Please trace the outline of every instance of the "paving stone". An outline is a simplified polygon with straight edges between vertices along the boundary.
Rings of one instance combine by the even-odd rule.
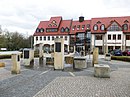
[[[104,63],[109,65],[111,69],[111,75],[110,79],[104,78],[94,78],[93,73],[94,75],[94,68],[92,67],[86,69],[80,70],[76,70],[69,69],[62,71],[57,71],[59,70],[54,71],[52,67],[44,67],[46,66],[40,67],[38,65],[38,58],[35,58],[35,63],[34,68],[29,69],[25,68],[21,60],[21,73],[17,75],[13,75],[9,74],[5,75],[4,79],[0,78],[0,97],[32,97],[36,94],[36,97],[130,97],[130,63],[128,62],[114,61],[116,60],[108,61],[104,61],[103,57],[99,58],[99,63],[102,64]],[[0,60],[6,64],[5,68],[4,66],[4,71],[0,69],[0,72],[4,73],[7,72],[11,72],[11,62],[10,58],[5,60]],[[75,76],[73,76],[68,72],[72,72]],[[47,72],[45,71],[50,70]]]
[[[127,90],[130,90],[130,73],[130,69],[125,70],[126,69],[120,69],[120,70],[112,72],[111,73],[111,77],[110,79],[106,78],[96,78],[89,76],[85,76],[67,77],[58,77],[54,80],[48,85],[44,88],[37,94],[33,97],[130,97],[130,91]],[[127,71],[129,70],[129,72]]]

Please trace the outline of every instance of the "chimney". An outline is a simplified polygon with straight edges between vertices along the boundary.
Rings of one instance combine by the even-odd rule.
[[[82,16],[79,17],[79,22],[83,22],[84,21],[84,17]]]

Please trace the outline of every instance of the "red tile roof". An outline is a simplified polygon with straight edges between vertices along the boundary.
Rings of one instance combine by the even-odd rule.
[[[62,26],[65,30],[65,28],[69,28],[70,29],[71,24],[72,20],[62,20],[59,25],[58,30],[58,32],[46,32],[46,28],[48,28],[48,21],[41,21],[39,25],[38,24],[38,28],[44,28],[44,32],[40,33],[42,32],[36,32],[35,31],[34,36],[40,36],[38,35],[42,36],[41,35],[47,36],[45,35],[68,35],[69,32],[61,32],[61,30]]]
[[[130,24],[129,25],[130,22],[130,16],[125,16],[127,17],[111,17],[97,18],[92,18],[91,21],[91,33],[103,33],[106,31],[102,31],[101,32],[100,27],[103,23],[105,25],[105,29],[106,28],[110,25],[112,21],[115,21],[122,26],[126,20],[129,22],[128,25],[129,28]],[[96,31],[93,30],[93,28],[96,23],[98,26],[98,30]],[[128,31],[124,31],[126,32],[130,32],[130,27]],[[97,23],[99,21],[102,23]]]
[[[77,32],[86,32],[87,28],[87,25],[90,25],[91,21],[92,20],[85,20],[82,22],[76,21],[72,21],[72,25],[70,30],[70,34],[75,34]],[[84,26],[84,29],[81,28]],[[78,30],[78,26],[80,26],[79,28]],[[75,27],[74,29],[73,31],[73,27]]]
[[[130,16],[122,17],[109,17],[97,18],[93,18],[90,20],[85,20],[82,22],[70,20],[62,20],[62,17],[60,16],[58,17],[50,17],[52,18],[48,21],[41,21],[38,26],[37,28],[43,28],[44,30],[44,32],[40,33],[41,32],[36,32],[35,31],[34,36],[52,35],[61,35],[76,34],[78,32],[86,32],[86,30],[90,30],[91,33],[106,33],[106,29],[105,31],[101,31],[100,27],[103,23],[105,26],[105,28],[108,28],[112,23],[114,20],[119,26],[123,27],[121,26],[126,23],[128,24],[128,30],[126,31],[122,31],[125,33],[130,33]],[[68,27],[70,29],[69,32],[70,33],[66,32],[61,32],[61,28],[63,27],[64,28]],[[47,32],[46,29],[53,29],[51,28],[58,29],[58,31],[56,32]],[[93,30],[93,28],[96,23],[98,26],[98,30],[96,31]],[[87,25],[90,25],[90,29],[87,29]],[[82,29],[83,25],[85,25],[84,29]],[[75,30],[73,30],[73,28],[75,25]],[[80,27],[78,30],[77,27],[80,26]],[[47,26],[49,25],[51,24],[51,26]]]
[[[48,28],[58,28],[60,24],[61,20],[62,22],[62,17],[60,16],[58,17],[51,17],[50,21],[49,21],[47,29]]]

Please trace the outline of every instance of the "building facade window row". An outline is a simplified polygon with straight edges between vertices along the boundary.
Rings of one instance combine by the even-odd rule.
[[[121,40],[121,34],[115,35],[117,34],[108,34],[108,40]]]
[[[41,40],[39,41],[44,41],[42,40],[47,41],[54,40],[56,38],[64,38],[66,40],[69,38],[66,36],[36,36],[36,41]]]
[[[80,30],[80,29],[84,30],[85,29],[85,25],[73,25],[72,28],[73,32],[75,30]],[[87,24],[86,27],[88,29],[90,29],[90,24]],[[76,26],[77,26],[77,27],[76,28]]]
[[[110,31],[117,31],[128,30],[128,24],[124,24],[121,29],[121,26],[120,28],[117,24],[113,24],[109,27],[108,28],[107,30]],[[105,25],[103,23],[100,27],[100,30],[103,31],[105,30]],[[96,23],[93,28],[94,31],[97,31],[98,29],[98,25]]]
[[[130,40],[130,35],[126,35],[126,40]]]
[[[52,29],[47,29],[46,32],[58,32],[58,29],[54,29],[50,28]]]
[[[95,40],[102,40],[103,39],[103,35],[95,35]]]

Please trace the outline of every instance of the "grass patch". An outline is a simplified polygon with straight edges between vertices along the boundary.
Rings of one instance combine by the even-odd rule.
[[[111,59],[114,60],[118,60],[123,61],[130,62],[130,56],[112,56]]]

